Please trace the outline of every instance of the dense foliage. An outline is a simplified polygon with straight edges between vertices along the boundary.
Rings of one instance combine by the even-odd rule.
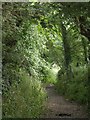
[[[90,9],[89,11],[90,5],[87,3],[56,3],[9,3],[5,2],[7,3],[3,3],[2,9],[3,19],[2,25],[3,31],[2,29],[3,45],[3,103],[3,117],[11,117],[9,118],[15,117],[22,118],[39,117],[44,107],[44,103],[46,98],[46,93],[42,85],[46,83],[51,83],[55,84],[56,88],[59,92],[63,94],[67,97],[78,102],[86,104],[90,102],[88,98],[90,98],[88,94],[89,87],[90,81],[88,81],[88,77],[89,73],[88,71],[89,67],[90,53],[89,54],[90,48],[90,31],[89,27],[90,23]],[[55,68],[57,69],[55,72]]]

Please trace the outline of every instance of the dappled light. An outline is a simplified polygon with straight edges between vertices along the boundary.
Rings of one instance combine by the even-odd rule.
[[[88,78],[90,75],[89,71],[90,67],[90,10],[90,5],[87,3],[58,3],[54,2],[50,3],[39,2],[19,3],[14,3],[6,2],[2,4],[2,49],[3,47],[2,56],[2,62],[3,66],[2,73],[2,92],[3,96],[2,108],[3,106],[2,117],[5,118],[42,118],[88,118],[90,111],[90,97],[89,93],[90,89],[90,82]]]

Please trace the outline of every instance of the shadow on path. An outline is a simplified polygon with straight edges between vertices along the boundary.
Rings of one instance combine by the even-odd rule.
[[[54,86],[50,86],[50,85],[46,87],[46,91],[48,96],[46,103],[45,107],[46,105],[46,108],[45,113],[41,116],[44,118],[87,118],[87,114],[82,106],[78,105],[77,103],[71,102],[67,100],[62,96],[61,96],[55,91],[55,87]]]

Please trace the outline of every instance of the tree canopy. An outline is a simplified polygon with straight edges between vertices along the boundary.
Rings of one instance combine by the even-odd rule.
[[[70,98],[86,104],[90,102],[90,101],[87,97],[88,92],[90,83],[88,80],[88,75],[90,79],[90,75],[88,71],[90,62],[90,3],[80,3],[58,2],[41,2],[19,3],[14,3],[6,2],[2,4],[2,47],[3,49],[2,54],[3,70],[2,68],[3,80],[3,97],[6,102],[3,102],[4,109],[3,116],[6,117],[27,117],[25,116],[32,117],[36,117],[40,114],[43,104],[46,95],[42,85],[42,83],[54,83],[58,90],[64,91],[61,93],[68,95]],[[56,79],[52,69],[55,65],[59,67],[58,73]],[[22,111],[17,111],[18,107],[18,100],[20,103],[23,98],[23,106],[21,103],[22,108],[18,109]],[[24,116],[24,109],[29,109],[28,105],[31,106],[30,110]],[[13,96],[15,96],[15,102],[16,106],[15,110],[13,110],[14,104],[13,100]],[[21,98],[16,96],[13,91],[16,91]],[[9,96],[12,99],[9,102]],[[28,107],[25,108],[24,104]],[[31,102],[29,100],[31,96]],[[68,92],[65,91],[66,88]],[[79,96],[77,99],[77,94]],[[81,97],[80,95],[81,92]],[[38,106],[36,107],[33,106]],[[90,105],[89,108],[90,110]]]

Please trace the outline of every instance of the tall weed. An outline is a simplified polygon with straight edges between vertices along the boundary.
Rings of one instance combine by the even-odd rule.
[[[65,73],[62,75],[60,77],[60,74],[58,80],[57,78],[56,88],[59,93],[63,94],[68,98],[71,100],[74,100],[80,103],[84,103],[83,104],[87,103],[88,99],[87,101],[88,95],[87,96],[88,90],[87,91],[88,84],[88,75],[87,68],[85,67],[74,67],[73,70],[73,77],[69,80],[68,81]]]
[[[20,77],[21,79],[19,84],[15,83],[13,83],[8,92],[3,99],[4,100],[3,103],[3,117],[10,118],[34,118],[39,117],[39,116],[41,113],[43,109],[44,103],[46,96],[46,94],[44,90],[41,85],[41,82],[33,78],[29,78],[31,77],[24,71],[21,71],[20,73]]]

